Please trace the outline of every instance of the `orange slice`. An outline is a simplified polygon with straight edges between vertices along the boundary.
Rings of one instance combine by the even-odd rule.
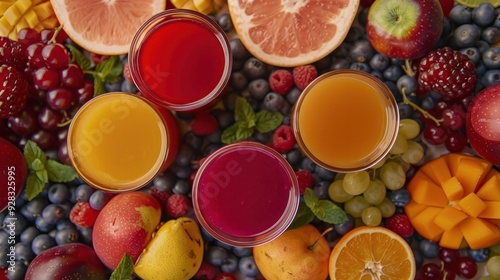
[[[410,247],[406,241],[397,234],[386,228],[382,227],[372,227],[363,226],[354,229],[342,237],[334,247],[330,256],[330,278],[338,280],[351,279],[366,279],[409,280],[415,278],[416,266],[414,256]]]
[[[52,5],[55,13],[64,30],[73,41],[90,52],[103,55],[116,55],[128,53],[133,37],[136,31],[145,21],[158,12],[165,10],[166,4],[166,0],[130,0],[126,1],[120,0],[90,0],[82,2],[81,0],[51,0]]]
[[[297,0],[293,1],[271,0],[228,0],[228,6],[233,24],[240,39],[247,49],[257,58],[271,65],[283,67],[292,67],[312,63],[326,56],[342,43],[354,20],[359,6],[359,0],[334,0],[330,1],[320,0]]]

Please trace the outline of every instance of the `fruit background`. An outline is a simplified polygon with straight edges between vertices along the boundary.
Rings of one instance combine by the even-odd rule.
[[[0,1],[0,82],[0,167],[16,166],[17,176],[22,175],[25,162],[19,159],[21,151],[27,159],[26,185],[16,189],[16,201],[2,197],[5,208],[0,214],[3,229],[0,233],[0,279],[55,279],[67,273],[80,273],[91,279],[136,279],[126,261],[115,270],[124,251],[136,260],[158,223],[193,217],[190,195],[192,180],[201,159],[228,142],[223,132],[235,122],[235,100],[242,96],[254,111],[266,110],[283,114],[283,121],[275,130],[266,133],[254,132],[245,139],[265,143],[280,152],[294,168],[303,193],[310,189],[318,199],[332,201],[347,213],[349,220],[340,224],[331,224],[300,210],[294,225],[299,227],[309,223],[321,231],[334,227],[323,236],[331,248],[352,229],[361,226],[384,226],[403,237],[411,247],[416,264],[416,279],[500,279],[500,222],[498,152],[479,157],[467,138],[466,125],[468,108],[479,93],[500,81],[500,24],[498,3],[467,1],[440,1],[444,13],[443,30],[437,42],[425,56],[411,61],[386,56],[375,49],[365,30],[371,0],[361,1],[359,11],[344,41],[329,55],[311,64],[286,68],[273,66],[254,57],[236,35],[231,15],[222,1],[174,1],[166,5],[194,9],[210,15],[229,35],[233,58],[231,79],[222,101],[210,111],[194,115],[175,113],[182,130],[182,143],[174,163],[142,190],[152,202],[154,220],[144,240],[120,240],[123,246],[92,248],[106,240],[103,209],[118,196],[93,189],[75,175],[68,157],[66,137],[71,118],[82,105],[97,94],[117,91],[138,92],[128,72],[127,55],[102,55],[90,52],[70,39],[61,28],[48,1]],[[299,152],[290,125],[290,111],[302,90],[318,75],[334,69],[355,69],[368,72],[383,80],[397,99],[401,119],[400,134],[388,158],[370,170],[348,174],[336,174],[317,165]],[[192,272],[192,279],[265,279],[255,261],[252,248],[235,248],[219,242],[202,230],[203,252]],[[452,231],[455,225],[436,222],[437,210],[457,200],[475,205],[466,211],[468,221],[477,221],[458,234],[459,242],[443,237],[443,228]],[[469,190],[453,188],[451,180],[445,185],[442,198],[435,198],[432,187],[412,188],[411,183],[443,181],[452,177],[467,185],[475,171],[479,178]],[[443,69],[456,67],[469,70],[459,75],[431,74],[423,62],[437,60]],[[170,261],[194,245],[179,241],[183,245],[174,246],[171,256],[157,256],[162,262],[181,266],[185,264]],[[442,180],[434,177],[430,162],[437,168],[442,159],[456,163],[454,168],[443,168],[451,175]],[[444,84],[471,89],[467,92],[439,93]],[[59,270],[41,269],[53,258],[63,263]],[[5,182],[24,180],[9,173],[0,175]],[[171,222],[164,232],[177,241]],[[461,214],[443,214],[444,222]],[[452,157],[467,158],[462,166]],[[7,186],[1,185],[1,193],[7,193]],[[64,262],[57,257],[62,255],[69,256]],[[485,229],[476,236],[478,225]],[[124,218],[124,224],[135,222]],[[5,95],[14,90],[16,96]],[[133,215],[120,213],[121,218]],[[462,242],[462,235],[471,247]],[[484,242],[470,243],[477,238]],[[12,18],[20,19],[14,26]],[[431,214],[418,215],[422,210]],[[77,266],[86,268],[75,272]]]

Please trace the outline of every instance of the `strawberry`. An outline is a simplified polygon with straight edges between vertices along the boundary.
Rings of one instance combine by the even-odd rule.
[[[404,214],[394,214],[394,215],[386,219],[385,223],[386,227],[404,238],[407,238],[413,235],[414,231],[414,229],[411,224],[409,218]]]
[[[317,72],[316,68],[312,65],[305,65],[303,66],[299,66],[294,68],[293,71],[293,79],[296,86],[298,88],[301,90],[305,89],[317,76]]]
[[[12,66],[4,65],[0,65],[0,118],[7,118],[14,115],[21,110],[26,102],[30,89],[29,85],[22,73]]]

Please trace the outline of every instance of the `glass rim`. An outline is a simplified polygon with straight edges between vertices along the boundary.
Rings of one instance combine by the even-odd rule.
[[[232,246],[247,247],[252,247],[264,244],[273,240],[283,233],[290,225],[295,217],[299,206],[300,192],[298,182],[293,169],[283,156],[273,149],[261,143],[250,141],[241,141],[223,146],[205,158],[204,158],[199,167],[194,178],[192,188],[192,201],[195,214],[201,226],[213,237],[221,242]],[[288,202],[280,218],[269,228],[265,231],[257,235],[247,236],[236,236],[223,232],[215,226],[211,225],[205,220],[203,212],[198,203],[198,187],[202,172],[209,166],[212,161],[216,160],[219,156],[236,151],[240,151],[246,148],[267,154],[278,160],[284,171],[290,175],[291,185],[288,197]]]
[[[231,47],[227,35],[219,25],[207,16],[201,13],[195,11],[184,9],[168,9],[155,14],[143,23],[136,32],[132,40],[128,54],[130,71],[133,82],[144,96],[157,104],[173,111],[185,112],[186,111],[195,111],[215,101],[219,95],[223,93],[231,75],[232,64],[233,64]],[[141,43],[148,35],[153,30],[159,25],[174,20],[181,20],[184,19],[194,21],[211,30],[217,38],[224,54],[224,70],[220,79],[212,91],[208,93],[202,98],[198,100],[186,103],[176,103],[159,97],[148,85],[142,77],[139,62],[139,54],[141,47]]]
[[[344,173],[350,173],[365,170],[372,167],[382,160],[388,154],[395,142],[399,131],[399,111],[396,100],[390,89],[379,79],[375,76],[361,70],[349,69],[340,69],[327,72],[319,76],[310,83],[302,92],[293,106],[291,114],[291,124],[299,149],[316,164],[324,168],[333,172]],[[359,164],[353,167],[349,167],[333,166],[323,161],[313,154],[308,148],[301,136],[299,121],[300,108],[304,100],[313,87],[325,79],[333,76],[347,74],[360,77],[372,85],[377,87],[377,93],[389,102],[385,106],[387,114],[386,127],[386,132],[380,143],[386,146],[382,149],[376,149],[364,159],[359,161]]]
[[[163,165],[166,160],[169,153],[170,146],[169,129],[164,118],[161,113],[152,102],[143,97],[136,94],[125,92],[108,92],[97,96],[85,103],[77,112],[73,118],[68,130],[67,140],[68,155],[73,167],[80,178],[94,188],[107,192],[118,193],[137,190],[143,188],[155,178],[161,171]],[[77,129],[79,116],[83,114],[87,108],[91,107],[101,99],[109,98],[113,98],[117,95],[126,96],[134,98],[148,105],[156,114],[163,124],[160,128],[161,132],[165,141],[163,141],[156,161],[151,170],[140,178],[132,182],[117,184],[107,183],[97,180],[83,170],[73,157],[75,149],[73,147],[71,139]]]

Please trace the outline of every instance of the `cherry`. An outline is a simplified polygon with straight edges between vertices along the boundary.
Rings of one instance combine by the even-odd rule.
[[[63,119],[63,115],[59,112],[52,109],[48,107],[43,107],[45,108],[42,108],[38,116],[38,122],[42,128],[50,131],[54,131],[58,129],[58,124],[60,124],[61,123]]]
[[[42,56],[44,60],[47,67],[55,69],[60,69],[64,67],[69,64],[70,59],[70,55],[64,45],[57,43],[49,44],[44,46],[42,50]]]
[[[431,280],[441,280],[442,278],[442,272],[440,266],[434,263],[427,263],[421,266],[419,273],[420,279]]]
[[[82,105],[84,104],[91,99],[94,95],[94,86],[92,81],[86,80],[85,79],[83,86],[78,89],[77,92],[78,104]]]
[[[45,62],[42,56],[42,51],[44,47],[44,44],[40,43],[34,43],[36,44],[32,44],[27,47],[26,51],[28,58],[28,65],[31,70],[35,70],[41,67],[45,66]]]
[[[446,129],[441,126],[438,126],[434,124],[427,124],[424,129],[424,130],[423,134],[425,139],[431,144],[435,145],[439,145],[445,143],[445,142],[448,137],[448,135]]]
[[[39,32],[33,29],[29,28],[23,28],[25,29],[21,29],[18,33],[18,42],[22,44],[25,48],[32,44],[38,43],[41,41],[41,37]]]
[[[59,74],[57,70],[46,68],[48,67],[41,67],[34,71],[33,74],[33,80],[36,87],[41,90],[49,90],[55,88],[59,83]]]
[[[45,130],[40,130],[30,136],[31,140],[37,143],[38,146],[44,151],[50,150],[51,149],[57,146],[57,137],[52,133]]]
[[[72,89],[76,89],[82,86],[84,80],[84,76],[83,72],[78,65],[71,63],[66,66],[60,71],[60,76],[62,84],[67,87]]]
[[[460,256],[460,254],[458,250],[441,247],[440,246],[438,257],[441,261],[443,261],[445,265],[455,263],[458,259]]]
[[[476,263],[472,258],[465,256],[458,258],[457,267],[457,273],[461,276],[468,279],[471,279],[475,277],[477,273],[478,269],[478,267]]]
[[[34,110],[30,108],[26,108],[19,113],[14,116],[8,118],[8,125],[12,131],[18,135],[22,136],[26,136],[31,134],[35,132],[39,128],[37,118],[37,114]]]
[[[450,132],[448,137],[446,141],[445,140],[445,145],[446,149],[450,152],[459,152],[463,150],[467,145],[468,140],[465,134],[461,132],[457,131],[453,131],[451,132]]]
[[[466,113],[462,106],[457,104],[453,104],[445,108],[442,112],[442,118],[443,120],[442,125],[447,128],[453,130],[458,130],[464,127],[465,125]]]
[[[74,99],[74,96],[72,92],[64,88],[57,88],[47,92],[46,98],[47,100],[47,104],[53,109],[58,111],[65,110],[71,107],[72,104]]]

